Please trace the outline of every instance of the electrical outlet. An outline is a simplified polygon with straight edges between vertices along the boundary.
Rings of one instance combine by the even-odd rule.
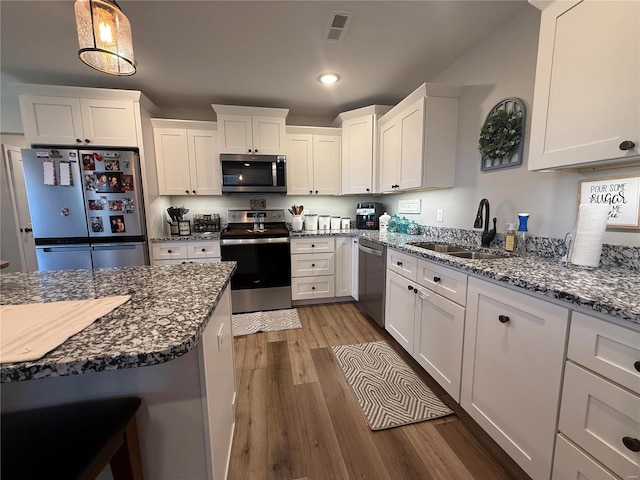
[[[437,222],[443,222],[443,209],[437,209]]]

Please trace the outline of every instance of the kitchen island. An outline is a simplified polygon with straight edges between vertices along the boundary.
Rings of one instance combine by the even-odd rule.
[[[137,396],[144,400],[137,416],[145,478],[162,479],[185,478],[221,478],[225,476],[233,432],[235,398],[229,281],[236,267],[234,261],[210,264],[194,264],[44,272],[28,274],[17,273],[0,276],[1,304],[15,304],[87,299],[126,294],[131,295],[130,300],[69,339],[39,360],[1,365],[0,376],[2,383],[1,397],[3,412],[98,398]]]

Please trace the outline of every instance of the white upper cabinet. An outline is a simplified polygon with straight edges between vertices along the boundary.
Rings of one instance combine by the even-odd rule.
[[[19,95],[25,139],[30,144],[133,147],[138,146],[134,102],[129,100],[35,95]]]
[[[444,188],[453,186],[455,173],[458,105],[460,88],[433,84],[423,84],[379,120],[380,184],[380,192],[387,192],[429,188]]]
[[[338,117],[341,122],[342,134],[342,186],[341,190],[342,194],[367,194],[374,193],[377,180],[377,147],[377,120],[379,116],[387,112],[391,107],[387,106],[373,105],[366,107],[342,113]]]
[[[283,154],[285,150],[285,119],[288,109],[217,105],[212,105],[217,114],[218,126],[218,134],[220,153],[271,154]]]
[[[598,162],[637,160],[640,155],[640,2],[634,1],[556,1],[542,10],[535,84],[528,169],[535,170],[588,165]]]
[[[216,124],[212,122],[196,122],[176,120],[152,119],[158,178],[158,186],[160,195],[217,195],[221,194],[220,166],[218,153]]]
[[[287,194],[292,195],[338,195],[340,191],[340,169],[341,137],[335,134],[337,130],[332,128],[310,127],[288,127],[290,132],[315,132],[332,133],[334,135],[309,133],[288,133],[286,144],[287,168]]]

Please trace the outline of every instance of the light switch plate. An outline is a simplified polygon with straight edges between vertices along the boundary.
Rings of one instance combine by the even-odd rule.
[[[421,202],[420,198],[415,200],[404,200],[398,201],[398,213],[418,214],[422,213],[421,212]]]

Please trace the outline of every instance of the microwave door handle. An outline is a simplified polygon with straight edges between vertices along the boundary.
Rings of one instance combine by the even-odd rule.
[[[275,188],[277,185],[277,162],[273,161],[275,162],[272,162],[272,184]]]

